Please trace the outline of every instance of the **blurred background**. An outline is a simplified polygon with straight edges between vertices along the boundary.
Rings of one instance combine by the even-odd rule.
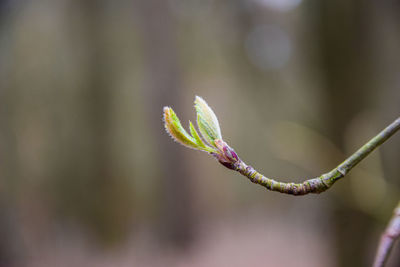
[[[186,128],[189,120],[195,121],[193,102],[195,95],[202,96],[215,111],[220,121],[224,138],[245,161],[267,176],[286,181],[299,182],[329,171],[400,115],[400,3],[396,1],[350,0],[342,1],[292,0],[121,0],[109,1],[83,0],[1,0],[0,9],[0,266],[197,266],[317,266],[370,266],[381,234],[400,196],[400,135],[396,135],[370,156],[331,189],[323,194],[295,197],[272,192],[251,183],[244,177],[223,167],[205,153],[189,150],[173,142],[165,132],[162,123],[162,106],[172,106]],[[393,251],[388,266],[400,266],[400,253],[398,244]]]

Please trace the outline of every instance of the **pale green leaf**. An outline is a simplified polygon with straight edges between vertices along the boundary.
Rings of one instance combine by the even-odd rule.
[[[205,140],[210,144],[215,147],[214,140],[218,139],[222,139],[220,128],[217,117],[212,110],[202,98],[196,95],[195,102],[195,106],[197,113],[197,122],[200,132]]]
[[[196,141],[197,144],[204,149],[209,152],[215,152],[215,149],[214,149],[210,147],[205,144],[204,143],[197,132],[191,121],[189,121],[189,126],[190,132],[193,137]]]
[[[195,139],[189,135],[186,131],[182,126],[178,118],[173,110],[169,107],[164,107],[164,125],[166,130],[174,140],[188,147],[195,149],[200,149],[199,145],[197,144]]]

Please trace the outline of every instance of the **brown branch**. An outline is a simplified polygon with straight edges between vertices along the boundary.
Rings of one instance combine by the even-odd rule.
[[[400,237],[400,202],[399,202],[393,213],[393,215],[384,233],[382,234],[378,248],[375,258],[373,267],[383,267],[387,260],[395,241]]]

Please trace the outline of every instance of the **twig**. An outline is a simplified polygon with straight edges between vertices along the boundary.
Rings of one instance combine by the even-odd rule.
[[[266,177],[259,173],[252,167],[243,162],[236,153],[222,138],[221,132],[218,120],[215,114],[205,101],[201,97],[196,97],[195,102],[195,106],[197,114],[197,121],[198,127],[203,138],[206,142],[202,140],[191,122],[189,124],[190,134],[186,132],[172,108],[168,107],[164,107],[164,125],[166,130],[175,141],[190,148],[207,152],[216,158],[221,164],[230,169],[237,171],[248,178],[252,182],[264,186],[269,190],[294,195],[303,195],[311,193],[320,193],[325,191],[331,187],[334,183],[346,175],[354,167],[374,150],[382,144],[400,129],[400,117],[398,118],[343,162],[331,171],[316,178],[307,180],[302,183],[290,183],[280,182]],[[400,201],[386,230],[382,236],[375,260],[374,267],[383,267],[386,261],[394,242],[400,235]]]
[[[310,193],[320,193],[328,189],[337,181],[343,177],[355,166],[374,150],[388,139],[400,129],[400,117],[399,117],[387,127],[378,134],[342,163],[331,171],[316,178],[307,180],[302,183],[289,183],[279,182],[273,179],[268,178],[257,172],[253,167],[249,166],[240,159],[236,162],[233,163],[232,168],[248,178],[252,182],[263,186],[272,191],[295,195],[304,195]]]
[[[387,260],[395,241],[399,238],[400,234],[400,202],[399,202],[393,213],[393,215],[385,231],[382,235],[375,258],[373,267],[383,267]]]
[[[343,177],[355,166],[374,150],[388,139],[400,129],[400,117],[383,130],[342,163],[331,171],[316,178],[307,180],[302,183],[289,183],[281,182],[265,177],[250,166],[240,159],[236,153],[222,138],[220,127],[216,116],[212,110],[202,98],[196,97],[195,102],[195,106],[197,113],[197,123],[201,134],[206,143],[202,140],[191,122],[190,123],[190,135],[186,132],[172,108],[168,107],[164,107],[164,121],[166,130],[174,140],[190,148],[207,152],[216,158],[221,164],[230,169],[237,171],[248,178],[252,182],[263,186],[272,191],[295,195],[304,195],[310,193],[319,193],[323,192],[332,186],[335,182]]]

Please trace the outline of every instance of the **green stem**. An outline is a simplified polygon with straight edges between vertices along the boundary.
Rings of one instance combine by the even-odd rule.
[[[269,190],[294,195],[304,195],[310,193],[320,193],[330,188],[335,182],[343,177],[355,166],[374,150],[388,139],[400,129],[400,117],[399,117],[387,127],[378,134],[342,163],[331,171],[316,178],[307,180],[302,183],[286,183],[277,181],[266,177],[259,173],[252,167],[248,165],[239,159],[232,168],[245,176],[254,183],[259,184],[265,187]]]

